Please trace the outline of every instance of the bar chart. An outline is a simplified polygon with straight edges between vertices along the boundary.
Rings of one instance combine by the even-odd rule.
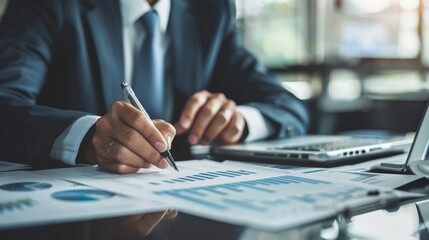
[[[29,198],[22,198],[24,199],[20,199],[4,201],[0,202],[0,215],[6,213],[11,212],[22,211],[26,209],[27,208],[31,208],[37,205],[37,202]]]
[[[180,177],[169,179],[165,179],[158,181],[152,181],[148,183],[151,185],[156,186],[164,184],[189,183],[194,182],[198,182],[217,179],[222,178],[235,178],[237,177],[251,175],[256,174],[256,172],[247,170],[243,170],[239,169],[241,170],[230,170],[216,171],[212,171],[204,172],[196,174],[184,176],[185,177]]]
[[[331,203],[341,199],[350,197],[360,192],[364,192],[365,189],[357,187],[336,187],[334,191],[330,190],[329,192],[325,191],[331,184],[330,182],[295,176],[286,175],[284,176],[247,181],[191,188],[183,188],[171,190],[160,191],[156,191],[155,194],[162,195],[166,195],[172,198],[183,200],[190,203],[222,211],[226,211],[229,209],[236,208],[253,212],[267,212],[273,209],[279,210],[285,207],[287,208],[293,206],[297,207],[314,206],[321,203]],[[312,189],[309,192],[303,191],[305,189]],[[318,191],[314,190],[321,189]]]

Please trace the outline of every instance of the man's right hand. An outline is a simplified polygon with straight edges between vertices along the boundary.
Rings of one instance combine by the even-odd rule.
[[[140,111],[127,102],[116,102],[112,105],[112,109],[98,120],[95,125],[95,129],[89,134],[88,139],[81,148],[83,160],[87,163],[93,164],[97,164],[110,171],[118,173],[135,173],[141,168],[148,168],[152,164],[160,168],[164,168],[168,167],[168,162],[160,153],[170,149],[172,140],[175,136],[176,132],[175,128],[170,124],[162,120],[152,120],[148,118]]]

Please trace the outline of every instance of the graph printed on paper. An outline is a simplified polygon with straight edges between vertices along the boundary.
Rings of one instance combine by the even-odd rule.
[[[172,197],[176,201],[184,201],[214,210],[221,211],[240,210],[240,212],[253,212],[278,214],[293,213],[300,210],[319,208],[330,205],[339,200],[347,199],[359,194],[367,192],[365,188],[353,186],[334,186],[328,181],[324,181],[301,177],[286,175],[284,176],[232,183],[188,188],[182,188],[160,191],[155,191],[155,195]]]

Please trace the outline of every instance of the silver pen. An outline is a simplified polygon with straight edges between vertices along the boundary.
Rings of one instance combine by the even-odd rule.
[[[144,108],[137,98],[134,92],[130,86],[127,83],[123,82],[121,84],[122,89],[123,89],[126,96],[132,105],[138,109],[150,120],[151,120],[150,116],[149,115]],[[171,154],[169,150],[167,150],[163,152],[162,151],[161,155],[166,158],[166,159],[171,167],[172,166],[175,170],[179,172],[172,155]]]

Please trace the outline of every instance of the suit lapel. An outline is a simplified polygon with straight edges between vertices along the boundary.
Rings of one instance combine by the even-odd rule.
[[[85,14],[91,31],[98,60],[101,80],[100,84],[103,91],[104,101],[106,110],[110,109],[113,101],[124,100],[124,96],[120,87],[120,83],[124,80],[123,40],[122,35],[122,21],[120,13],[120,8],[118,1],[104,0],[92,0],[93,7]]]
[[[167,31],[171,42],[172,52],[172,64],[174,87],[185,95],[191,94],[204,87],[204,86],[200,80],[202,71],[202,53],[199,39],[199,34],[198,25],[195,14],[195,9],[190,6],[187,0],[171,0],[171,12]]]

